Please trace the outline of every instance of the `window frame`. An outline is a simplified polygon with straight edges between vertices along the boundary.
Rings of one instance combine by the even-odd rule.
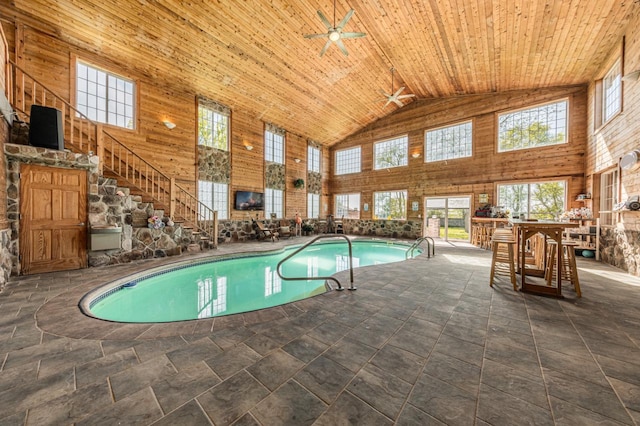
[[[73,77],[74,88],[73,93],[74,98],[73,102],[75,106],[77,116],[81,116],[95,122],[125,130],[132,131],[137,131],[138,99],[137,81],[133,79],[109,70],[93,63],[79,58],[75,58],[75,69]],[[91,70],[105,75],[104,94],[100,99],[104,99],[103,111],[105,115],[104,120],[98,118],[98,116],[92,117],[93,113],[89,111],[89,88],[87,87],[85,91],[81,92],[81,79],[87,81],[87,86],[92,83],[97,85],[97,82],[90,82],[88,75]],[[126,102],[118,104],[118,93],[122,91],[117,88],[119,80],[131,86],[131,93],[124,93],[125,98],[129,95],[131,99],[130,105]],[[123,119],[131,121],[131,127],[121,125],[117,123],[117,118],[123,115],[117,112],[118,105],[124,105],[124,109],[131,107],[131,116],[125,114]],[[81,77],[79,67],[81,66],[87,68],[87,78]],[[116,79],[116,84],[115,89],[110,88],[110,79]],[[110,102],[115,102],[116,113],[112,113],[110,107]],[[81,105],[81,93],[85,94],[87,98],[85,104]],[[116,90],[116,101],[110,94],[110,90]],[[116,122],[110,122],[110,114],[115,114]],[[98,103],[96,99],[96,107],[92,108],[98,111]]]
[[[320,194],[308,193],[307,196],[307,217],[317,219],[320,217]]]
[[[208,106],[206,102],[199,100],[197,110],[197,129],[198,145],[201,146],[208,147],[224,151],[229,151],[230,133],[230,114],[226,114]],[[214,139],[212,130],[211,140],[206,143],[202,143],[203,138],[201,136],[201,126],[203,118],[201,116],[201,110],[205,110],[213,116],[214,121],[206,120],[207,123],[213,128],[216,122],[214,117],[217,116],[224,118],[226,122],[225,125],[226,126],[225,147],[221,148],[222,147],[213,146]]]
[[[509,210],[513,218],[524,213],[527,218],[535,218],[535,213],[532,213],[531,208],[532,204],[531,202],[532,196],[531,186],[549,183],[556,183],[554,182],[562,183],[564,188],[562,211],[566,211],[568,207],[568,185],[569,183],[567,179],[554,179],[550,180],[530,180],[522,181],[504,182],[496,183],[495,189],[496,197],[496,204],[504,207]],[[507,206],[501,198],[500,189],[501,186],[516,186],[518,185],[527,185],[527,187],[526,211],[517,212],[513,211],[512,206]],[[558,212],[558,217],[561,213],[563,212]]]
[[[218,211],[218,219],[223,220],[229,220],[229,197],[230,185],[226,183],[215,182],[202,180],[198,180],[198,200],[213,211]],[[210,198],[208,196],[204,201],[202,194],[202,185],[211,185]],[[225,199],[219,201],[215,194],[224,194]],[[224,191],[216,191],[216,186],[224,186]],[[224,204],[224,210],[219,209]],[[212,201],[209,204],[209,198]]]
[[[408,190],[388,190],[386,191],[377,191],[373,192],[373,216],[374,220],[407,220],[408,208]],[[381,194],[391,194],[395,193],[404,193],[404,205],[403,209],[404,217],[388,217],[383,218],[378,215],[378,211],[379,203],[377,197]]]
[[[604,171],[599,174],[599,184],[598,217],[600,217],[600,225],[613,227],[617,225],[618,221],[618,212],[614,208],[620,201],[620,193],[621,183],[620,179],[621,175],[619,168],[615,167]],[[605,197],[605,186],[611,187],[610,188],[611,197]],[[608,175],[612,175],[612,178],[609,184],[606,183]],[[609,214],[611,220],[607,220]]]
[[[276,218],[279,219],[284,218],[284,191],[279,189],[271,188],[265,188],[265,207],[264,205],[265,218],[270,218],[271,214],[274,213],[276,214]],[[280,204],[278,209],[274,209],[274,202],[276,201],[276,197],[273,196],[277,194]]]
[[[285,154],[285,134],[281,134],[265,128],[264,133],[264,149],[265,161],[274,163],[279,164],[284,164]],[[276,146],[276,142],[278,142],[278,146]]]
[[[424,162],[429,163],[452,160],[456,159],[469,158],[473,157],[473,147],[474,125],[473,127],[474,120],[470,119],[454,123],[425,130],[424,133]],[[430,159],[430,152],[432,151],[428,145],[428,139],[429,133],[435,132],[447,129],[452,129],[458,127],[465,126],[467,125],[471,126],[468,133],[469,141],[465,141],[465,144],[468,143],[469,155],[453,156],[446,156],[442,158],[434,159]],[[458,148],[459,144],[455,147]],[[449,153],[444,154],[448,155]],[[466,153],[466,146],[465,151]]]
[[[354,147],[346,148],[335,152],[335,168],[334,173],[336,176],[349,174],[360,173],[362,170],[362,146],[356,146]],[[342,159],[345,163],[342,168],[346,170],[339,170],[340,164],[340,158],[339,158],[341,154],[346,154],[350,152],[357,152],[358,161],[357,162],[357,168],[355,167],[356,163],[355,159],[347,158]],[[351,165],[352,167],[347,168],[348,165]],[[347,163],[347,160],[352,160]],[[355,155],[352,156],[355,158]]]
[[[320,173],[321,171],[321,149],[313,145],[309,144],[307,152],[307,170],[311,172]]]
[[[565,97],[559,99],[527,106],[522,108],[512,109],[496,114],[496,148],[498,153],[507,153],[511,152],[557,146],[559,145],[568,144],[570,139],[570,119],[571,103],[569,97]],[[526,111],[530,111],[547,106],[562,103],[566,104],[564,122],[564,140],[561,142],[549,143],[541,145],[538,145],[519,147],[508,149],[501,148],[501,120],[504,116],[522,113]],[[534,121],[528,126],[530,126],[536,122]]]
[[[334,199],[334,216],[337,218],[341,217],[345,217],[351,219],[360,219],[361,209],[361,193],[357,192],[358,193],[347,193],[335,194]],[[346,212],[339,210],[339,197],[346,197]],[[349,203],[349,197],[357,195],[357,206],[351,206]],[[358,212],[356,216],[349,214],[350,210],[352,213],[353,211]]]
[[[619,56],[602,79],[601,84],[602,93],[601,96],[601,121],[602,121],[601,125],[604,125],[615,118],[622,110],[622,62]],[[608,108],[612,103],[615,103],[615,109],[609,114],[607,114]],[[611,85],[606,84],[611,80]],[[611,98],[614,102],[608,102]],[[613,88],[613,91],[607,90]]]
[[[401,167],[408,166],[408,156],[409,144],[408,133],[400,136],[378,141],[373,144],[373,170],[383,170]],[[396,147],[404,148],[404,152],[402,153],[402,157],[399,158],[402,164],[384,166],[384,165],[379,164],[379,156],[389,152]],[[379,147],[384,147],[386,145],[390,146],[386,149],[379,151]]]

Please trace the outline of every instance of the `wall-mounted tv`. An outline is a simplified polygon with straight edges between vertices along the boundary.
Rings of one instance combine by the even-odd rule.
[[[236,191],[235,196],[235,210],[264,210],[264,193],[247,191]]]

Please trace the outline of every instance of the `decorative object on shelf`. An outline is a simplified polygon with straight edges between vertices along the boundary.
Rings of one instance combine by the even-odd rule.
[[[148,218],[148,228],[155,229],[161,229],[165,227],[165,225],[160,217],[156,215],[155,215]]]
[[[579,194],[576,198],[576,201],[581,201],[591,199],[591,193],[581,193],[583,194]]]
[[[295,188],[300,189],[304,188],[305,184],[304,180],[302,178],[298,178],[293,181],[293,183]]]
[[[560,220],[583,219],[589,219],[593,218],[591,209],[586,207],[582,207],[580,208],[574,208],[568,211],[562,213],[559,218]]]
[[[170,218],[169,217],[166,223],[167,226],[171,227],[175,225],[174,221]]]

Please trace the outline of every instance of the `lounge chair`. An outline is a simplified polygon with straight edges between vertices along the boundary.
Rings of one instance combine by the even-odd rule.
[[[256,232],[257,236],[259,240],[265,240],[269,239],[273,242],[279,239],[279,233],[275,232],[268,228],[266,228],[259,222],[253,219],[253,226]]]

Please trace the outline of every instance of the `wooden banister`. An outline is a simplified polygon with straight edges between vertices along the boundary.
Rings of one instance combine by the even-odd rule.
[[[154,202],[162,204],[169,209],[169,215],[175,219],[183,220],[196,228],[210,238],[214,246],[217,247],[217,213],[201,202],[186,190],[175,183],[175,178],[169,176],[147,161],[105,130],[105,126],[90,119],[12,62],[8,61],[11,70],[10,74],[16,83],[12,88],[11,99],[15,100],[12,104],[23,120],[28,121],[31,105],[49,106],[61,110],[63,119],[63,129],[66,147],[75,152],[89,155],[96,154],[99,158],[99,174],[108,171],[115,175],[127,185],[146,193]]]

